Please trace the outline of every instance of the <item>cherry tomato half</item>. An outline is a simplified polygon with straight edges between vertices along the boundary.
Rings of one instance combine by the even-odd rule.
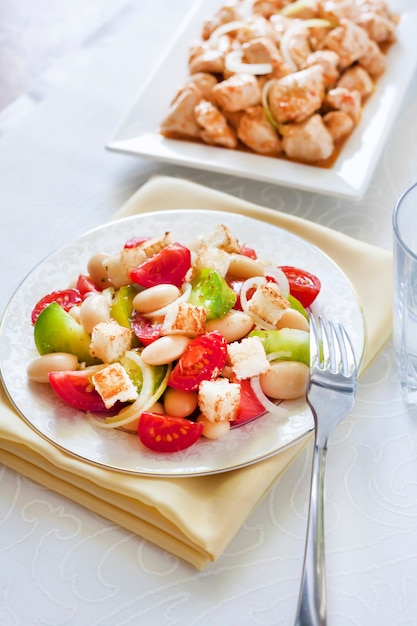
[[[186,391],[196,391],[201,381],[216,378],[225,365],[227,357],[227,343],[224,337],[218,331],[213,331],[197,337],[191,341],[170,374],[168,385],[174,388]]]
[[[249,380],[240,380],[241,392],[241,398],[238,413],[236,419],[230,425],[239,425],[259,417],[265,413],[265,408],[258,400],[251,387]]]
[[[133,270],[131,271],[130,276],[133,281],[143,287],[147,288],[158,284],[165,283],[173,284],[180,287],[191,264],[191,253],[189,249],[179,243],[173,243],[168,245],[159,252],[150,257]]]
[[[160,337],[161,335],[162,322],[152,321],[151,318],[144,317],[140,312],[134,310],[131,320],[131,326],[133,331],[136,336],[145,347]]]
[[[70,288],[71,289],[59,290],[49,293],[39,300],[32,311],[31,320],[34,325],[39,315],[47,306],[53,302],[57,303],[67,312],[74,306],[80,304],[83,299],[78,289]]]
[[[80,293],[82,297],[89,293],[98,293],[101,291],[99,288],[92,280],[88,275],[80,274],[77,280],[76,287]]]
[[[84,370],[78,370],[76,371],[67,371],[51,372],[49,375],[49,381],[54,392],[67,404],[81,411],[102,412],[109,412],[100,396],[93,386],[90,379],[90,373]]]
[[[320,280],[314,275],[302,269],[291,266],[280,266],[280,268],[284,273],[289,281],[290,293],[295,298],[306,308],[312,304],[320,292],[321,286]]]
[[[150,412],[143,412],[139,420],[138,433],[140,441],[148,448],[157,452],[174,452],[182,450],[189,447],[195,443],[202,433],[203,425],[184,418],[176,417]]]

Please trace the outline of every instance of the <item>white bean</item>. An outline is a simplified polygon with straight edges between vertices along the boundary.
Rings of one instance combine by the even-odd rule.
[[[238,254],[231,254],[228,272],[229,275],[235,278],[242,279],[246,279],[258,276],[264,276],[264,267],[260,262],[244,255]]]
[[[27,374],[30,379],[36,382],[43,383],[49,383],[48,373],[55,371],[76,371],[78,368],[78,360],[76,356],[69,353],[58,352],[56,353],[50,353],[37,357],[29,363],[27,370]]]
[[[141,354],[142,360],[149,365],[158,365],[167,364],[179,358],[183,353],[187,347],[190,341],[190,338],[180,335],[160,337],[144,348]]]
[[[232,310],[222,318],[210,320],[206,323],[206,329],[208,332],[216,330],[222,334],[228,343],[238,340],[246,336],[251,331],[254,326],[254,321],[250,316],[241,311],[236,310]]]
[[[105,295],[93,293],[84,299],[79,308],[79,320],[85,331],[90,334],[96,324],[106,321],[110,318],[110,305],[109,300]]]
[[[212,422],[201,415],[196,420],[203,425],[203,429],[202,433],[204,437],[211,439],[217,439],[226,435],[230,430],[230,422],[226,420],[222,420],[217,422]]]
[[[276,325],[277,329],[288,328],[301,330],[309,332],[309,323],[302,313],[292,308],[287,308],[281,316]]]
[[[263,392],[268,396],[275,399],[290,400],[301,397],[306,394],[307,386],[309,378],[309,367],[303,363],[295,361],[277,361],[271,363],[271,368],[265,373],[260,376],[260,382]]]
[[[103,288],[110,286],[108,279],[107,272],[104,263],[105,259],[109,256],[107,253],[102,253],[98,252],[89,259],[87,266],[87,270],[90,277],[95,284],[100,287]]]
[[[136,310],[142,313],[149,313],[157,310],[175,301],[180,296],[180,290],[175,285],[169,284],[160,284],[148,288],[138,293],[133,300],[133,305]]]
[[[168,388],[164,394],[164,406],[167,414],[174,417],[187,417],[193,413],[197,407],[198,399],[198,394],[195,392],[189,392],[172,388]]]

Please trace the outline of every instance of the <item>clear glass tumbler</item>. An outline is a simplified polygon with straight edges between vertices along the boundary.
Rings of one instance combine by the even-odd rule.
[[[394,326],[393,331],[394,345],[399,366],[402,395],[407,404],[417,404],[417,182],[399,198],[394,209],[393,216],[394,244],[394,310],[393,314]]]

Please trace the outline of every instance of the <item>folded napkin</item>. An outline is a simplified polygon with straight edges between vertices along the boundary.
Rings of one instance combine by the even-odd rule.
[[[306,439],[275,456],[251,466],[222,474],[198,477],[169,479],[137,476],[106,469],[87,463],[60,450],[35,433],[16,413],[4,391],[0,387],[0,463],[63,495],[180,557],[200,569],[219,556],[273,483],[294,459],[306,443]],[[353,284],[364,312],[367,336],[367,347],[362,369],[366,368],[390,337],[392,295],[389,278],[392,273],[392,258],[390,253],[302,219],[263,208],[228,195],[176,178],[156,177],[140,188],[115,215],[115,219],[138,213],[171,209],[205,209],[235,212],[253,217],[287,229],[307,239],[329,255],[343,270]]]

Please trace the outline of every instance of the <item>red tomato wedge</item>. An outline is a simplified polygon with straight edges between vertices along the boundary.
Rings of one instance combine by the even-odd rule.
[[[94,388],[90,380],[91,373],[84,370],[77,371],[67,371],[51,372],[49,375],[49,381],[54,392],[67,404],[81,411],[102,412],[110,412],[105,406],[101,397]]]
[[[227,343],[224,337],[218,331],[213,331],[197,337],[191,341],[170,374],[168,385],[174,388],[186,391],[196,391],[201,381],[216,378],[225,365],[227,357]]]
[[[247,246],[246,244],[242,244],[241,247],[240,253],[245,256],[246,256],[255,260],[257,260],[257,255],[256,251],[252,248]]]
[[[184,418],[172,417],[167,415],[149,412],[144,412],[139,419],[138,434],[140,441],[148,448],[157,452],[176,452],[187,448],[194,444],[201,435],[203,428],[202,424],[190,421]]]
[[[240,380],[241,392],[241,399],[237,417],[230,425],[239,425],[252,420],[260,416],[266,412],[265,408],[258,400],[251,387],[249,380]]]
[[[58,303],[67,313],[72,307],[81,303],[83,299],[79,290],[74,288],[69,288],[71,289],[59,290],[49,293],[39,300],[32,311],[31,318],[32,323],[34,325],[39,315],[47,306],[53,302]]]
[[[160,337],[161,335],[162,322],[153,321],[149,318],[145,317],[137,311],[135,311],[132,316],[131,323],[132,330],[136,336],[144,346],[148,345]]]
[[[77,280],[76,287],[80,293],[83,298],[90,293],[98,293],[101,291],[99,288],[92,280],[88,275],[80,274]]]
[[[160,251],[147,259],[130,273],[130,278],[136,283],[143,287],[147,288],[164,283],[173,284],[180,287],[188,270],[191,265],[191,253],[189,249],[179,243],[173,243],[168,245]]]
[[[124,249],[128,249],[137,247],[139,246],[150,239],[149,237],[133,237],[126,241],[124,245]]]
[[[295,298],[307,309],[314,301],[320,292],[321,286],[320,280],[314,275],[306,271],[296,267],[290,266],[282,266],[278,267],[283,271],[289,281],[290,293]]]

